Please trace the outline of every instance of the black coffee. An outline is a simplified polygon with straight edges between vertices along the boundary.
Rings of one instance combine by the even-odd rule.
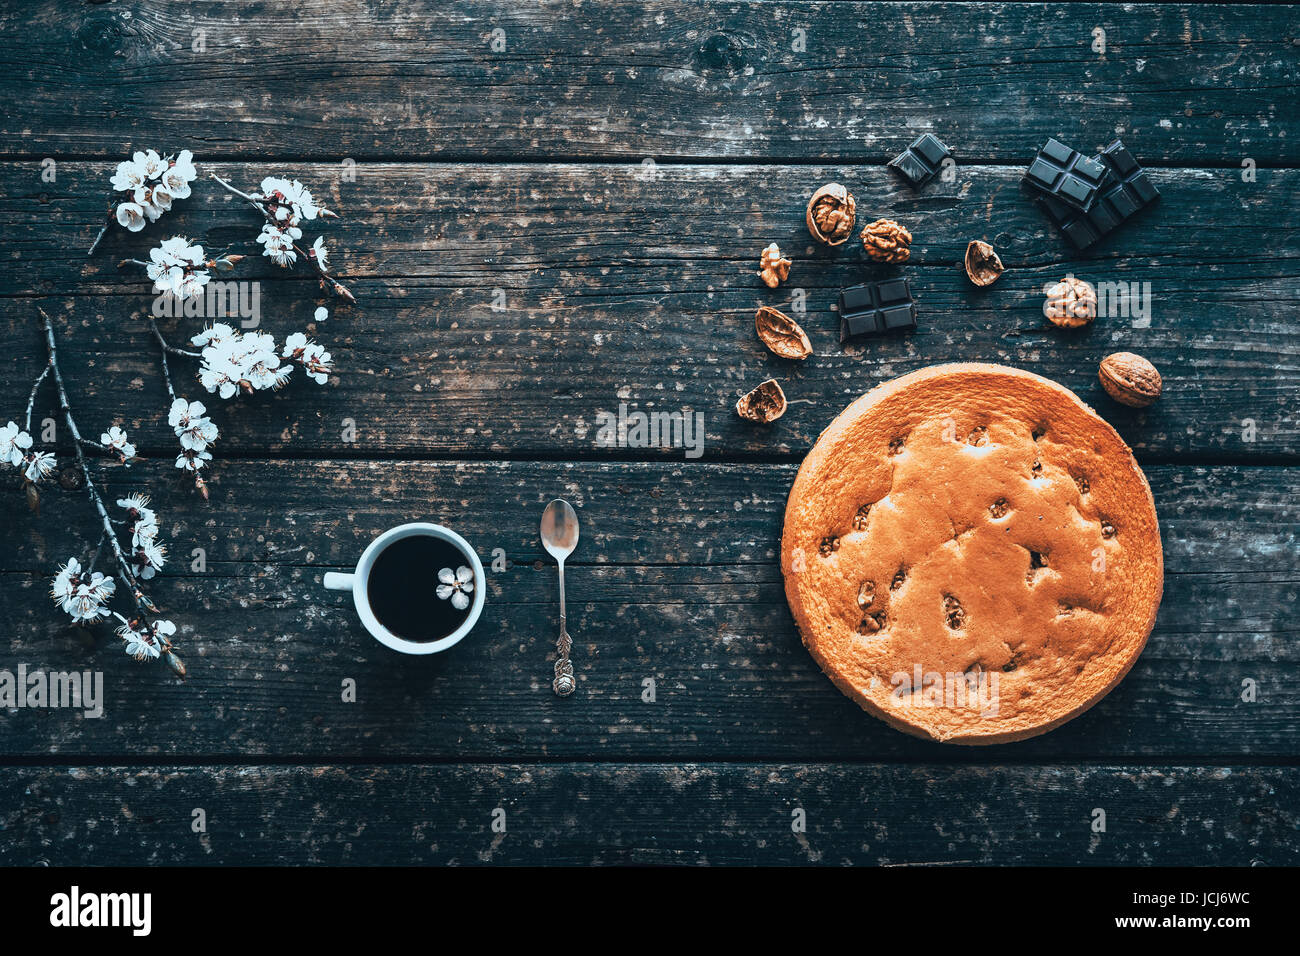
[[[449,586],[439,579],[439,571],[447,568],[454,579],[458,568],[470,568],[470,561],[460,549],[444,540],[427,535],[412,535],[393,542],[378,554],[370,571],[367,589],[370,608],[380,623],[398,637],[417,642],[435,641],[448,636],[458,629],[468,616],[476,598],[472,576],[467,582],[456,579]],[[446,597],[440,597],[438,591],[440,584]]]

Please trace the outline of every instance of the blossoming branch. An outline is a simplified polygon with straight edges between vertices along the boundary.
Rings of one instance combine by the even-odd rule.
[[[31,421],[36,398],[43,383],[52,378],[57,391],[60,412],[71,439],[77,465],[89,500],[98,516],[101,530],[98,545],[85,567],[77,557],[70,557],[58,570],[51,585],[51,597],[76,625],[87,625],[113,616],[120,622],[117,631],[127,653],[138,659],[163,659],[178,676],[184,677],[187,672],[170,639],[176,630],[173,621],[157,618],[158,607],[145,592],[143,582],[151,579],[165,564],[165,547],[160,541],[160,525],[144,494],[133,494],[115,502],[127,515],[118,520],[111,517],[90,465],[89,454],[96,454],[126,468],[136,459],[136,448],[119,424],[108,428],[97,442],[83,437],[74,414],[59,363],[54,325],[48,314],[38,308],[42,319],[48,360],[32,386],[22,428],[11,420],[0,432],[0,459],[21,470],[29,504],[35,512],[39,509],[38,484],[56,471],[54,453],[32,450]],[[108,607],[118,590],[116,578],[93,569],[106,545],[133,606],[128,615]]]
[[[290,180],[280,177],[265,177],[261,183],[260,192],[245,193],[214,173],[210,177],[232,193],[242,198],[264,214],[266,221],[257,240],[263,247],[263,254],[280,267],[291,268],[300,258],[311,265],[316,272],[322,286],[347,301],[355,303],[355,296],[329,272],[329,254],[322,237],[318,236],[307,250],[297,243],[304,236],[300,224],[320,218],[337,218],[335,213],[316,203],[310,191],[297,180]]]
[[[131,197],[114,206],[110,201],[108,220],[98,232],[87,254],[92,255],[113,220],[131,232],[139,232],[148,223],[154,222],[170,209],[174,201],[188,198],[191,194],[191,184],[197,177],[192,151],[183,150],[175,156],[163,157],[153,149],[145,151],[136,151],[131,159],[119,163],[110,181],[114,191],[129,193]]]

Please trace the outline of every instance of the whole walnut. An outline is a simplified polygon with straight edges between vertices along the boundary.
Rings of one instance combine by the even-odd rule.
[[[879,219],[867,225],[861,233],[865,251],[869,258],[879,262],[890,263],[900,263],[909,259],[912,234],[895,220]]]
[[[1066,277],[1045,290],[1046,298],[1043,308],[1044,315],[1056,326],[1066,328],[1078,328],[1091,322],[1096,318],[1097,298],[1095,290],[1091,284],[1071,276]]]
[[[854,197],[839,183],[830,183],[819,188],[810,199],[806,212],[806,223],[811,234],[819,242],[832,246],[837,246],[845,242],[851,235],[855,220],[856,205]]]
[[[1107,356],[1099,365],[1099,380],[1107,394],[1116,401],[1134,408],[1147,407],[1156,401],[1162,393],[1162,380],[1158,371],[1148,360],[1134,353],[1120,352]]]
[[[772,243],[762,250],[760,260],[760,270],[758,274],[769,288],[776,288],[780,283],[788,278],[792,263],[790,259],[783,257],[777,244]]]

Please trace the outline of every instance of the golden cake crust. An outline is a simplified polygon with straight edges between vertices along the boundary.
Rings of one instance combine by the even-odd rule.
[[[905,732],[952,743],[987,744],[1022,739],[1048,731],[1090,708],[1123,678],[1139,655],[1153,626],[1163,587],[1162,547],[1151,491],[1129,448],[1109,425],[1065,387],[1023,370],[988,364],[953,364],[926,368],[885,383],[854,402],[827,427],[801,466],[788,500],[781,543],[786,595],[805,645],[831,681],[866,710]]]

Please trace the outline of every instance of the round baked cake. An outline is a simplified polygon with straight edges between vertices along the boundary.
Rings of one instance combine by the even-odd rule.
[[[1000,743],[1040,734],[1087,710],[1124,677],[1140,653],[1154,623],[1163,588],[1162,549],[1151,491],[1129,448],[1109,425],[1065,387],[1025,371],[989,364],[952,364],[923,369],[881,385],[849,406],[822,434],[800,468],[787,504],[781,548],[787,597],[806,647],[833,682],[865,709],[902,730],[932,739],[965,744]]]

